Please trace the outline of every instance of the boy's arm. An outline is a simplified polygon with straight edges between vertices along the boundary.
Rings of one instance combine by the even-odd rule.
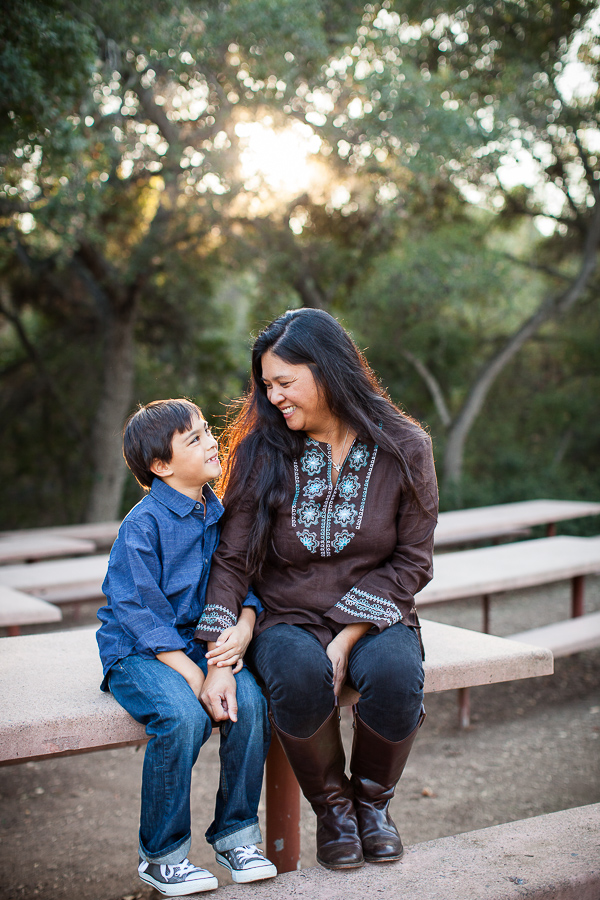
[[[236,625],[224,630],[216,641],[208,644],[214,648],[207,652],[206,657],[209,666],[235,666],[234,675],[242,668],[242,660],[251,639],[256,618],[254,607],[244,606]]]
[[[200,699],[200,695],[205,681],[205,677],[201,669],[181,650],[176,650],[156,653],[156,658],[176,671],[185,679],[196,696]]]

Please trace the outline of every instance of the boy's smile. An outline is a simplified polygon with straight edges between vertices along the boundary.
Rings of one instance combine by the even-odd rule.
[[[218,444],[212,434],[206,421],[195,415],[192,420],[190,429],[173,435],[171,460],[167,463],[156,459],[151,470],[173,488],[193,499],[201,499],[203,485],[221,475],[221,466],[218,454]]]

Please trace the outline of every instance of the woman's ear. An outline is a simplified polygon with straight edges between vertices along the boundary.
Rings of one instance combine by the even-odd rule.
[[[172,469],[169,463],[159,459],[154,459],[150,467],[150,471],[155,475],[162,478],[172,474]]]

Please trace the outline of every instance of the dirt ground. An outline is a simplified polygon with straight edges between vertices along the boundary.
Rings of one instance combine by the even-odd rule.
[[[428,715],[391,808],[406,845],[585,804],[600,802],[600,649],[556,661],[554,676],[477,688],[472,691],[472,725],[466,732],[458,729],[455,692],[426,696]],[[0,900],[135,900],[161,896],[139,882],[136,872],[139,795],[143,750],[128,748],[0,768]],[[547,588],[505,595],[492,601],[492,631],[500,636],[569,616],[569,587],[566,583]],[[210,822],[218,774],[218,741],[212,738],[203,749],[193,777],[193,843],[190,857],[195,864],[211,868],[223,885],[230,880],[202,836]],[[428,609],[425,617],[478,630],[482,619],[477,600]],[[307,803],[303,809],[303,866],[314,865],[314,817]],[[587,579],[586,611],[600,610],[600,579]],[[347,747],[350,742],[350,719],[344,714],[343,727]],[[72,627],[94,621],[92,610],[79,623],[65,622]]]

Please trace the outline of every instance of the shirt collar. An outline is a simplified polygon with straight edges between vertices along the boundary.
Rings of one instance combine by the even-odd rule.
[[[191,498],[169,486],[156,476],[153,480],[150,495],[157,501],[182,518],[188,515],[196,508],[196,502]],[[205,525],[219,520],[223,513],[223,506],[209,485],[205,485],[203,491],[206,507]]]

